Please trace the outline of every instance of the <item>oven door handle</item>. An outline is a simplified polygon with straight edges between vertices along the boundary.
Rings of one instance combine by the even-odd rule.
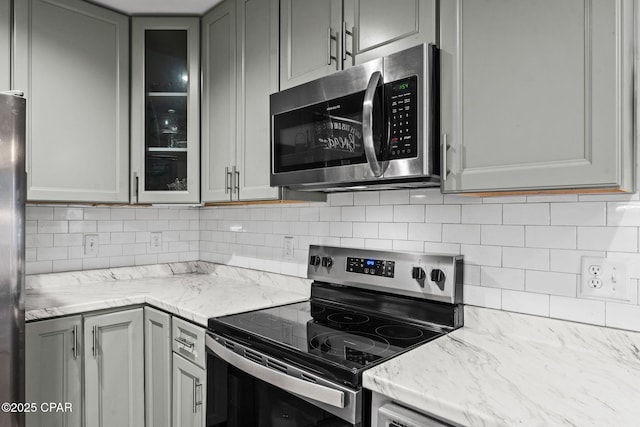
[[[365,92],[362,111],[363,113],[362,119],[363,141],[364,149],[367,162],[374,176],[379,177],[383,175],[384,171],[384,167],[378,159],[375,150],[373,134],[373,119],[374,101],[376,90],[382,79],[382,75],[379,71],[375,71],[370,78]]]
[[[208,349],[221,359],[250,375],[294,394],[339,408],[345,408],[345,393],[341,391],[290,376],[286,374],[253,362],[235,353],[216,341],[208,333],[205,337],[205,342]]]

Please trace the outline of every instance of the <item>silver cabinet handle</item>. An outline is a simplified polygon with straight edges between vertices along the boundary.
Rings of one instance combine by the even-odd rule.
[[[345,392],[293,377],[281,372],[253,362],[235,353],[216,341],[213,337],[205,334],[205,340],[207,348],[222,360],[252,376],[283,389],[310,399],[340,408],[345,408]]]
[[[197,406],[202,405],[201,390],[202,384],[197,380],[199,379],[194,378],[193,383],[193,413],[197,413]],[[198,389],[200,389],[200,398],[198,398]]]
[[[332,41],[335,40],[337,41],[337,36],[333,35],[331,27],[328,27],[327,34],[327,65],[331,65],[331,61],[334,60],[336,61],[336,69],[339,69],[338,60],[337,55],[333,57],[331,50]]]
[[[180,337],[176,337],[178,338],[174,338],[174,340],[184,347],[188,348],[193,352],[195,348],[195,343],[192,342],[187,340],[187,339]]]
[[[239,196],[240,176],[240,171],[238,170],[234,167],[234,190],[238,197],[239,200]]]
[[[375,93],[378,86],[382,79],[382,75],[379,71],[375,71],[370,77],[364,97],[363,104],[363,113],[362,122],[364,149],[367,162],[372,172],[375,177],[380,177],[384,171],[382,165],[378,160],[375,151],[373,136],[373,113],[374,105],[373,105]]]
[[[229,166],[225,167],[225,194],[229,194],[230,190],[231,192],[230,180],[230,178],[229,180],[231,174],[229,170]]]
[[[448,171],[447,158],[447,151],[449,147],[447,143],[447,134],[443,134],[441,145],[441,170],[442,182],[445,182],[447,178],[449,170]]]
[[[73,344],[72,351],[74,360],[76,360],[78,355],[78,335],[77,337],[78,330],[78,326],[74,324],[72,332],[73,340]]]
[[[94,325],[92,329],[92,354],[94,358],[96,358],[97,352],[97,325]]]
[[[135,202],[136,204],[139,203],[139,177],[137,172],[134,172],[133,174],[134,184]]]
[[[353,58],[355,50],[355,36],[354,38],[355,27],[352,27],[352,31],[347,30],[347,25],[346,21],[342,21],[342,43],[343,49],[342,60],[346,62],[347,56],[351,56]],[[350,53],[346,48],[347,44],[347,39],[346,41],[347,36],[352,36],[352,49]]]

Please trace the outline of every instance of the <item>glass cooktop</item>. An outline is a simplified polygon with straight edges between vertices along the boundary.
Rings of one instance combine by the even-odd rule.
[[[241,342],[263,353],[295,363],[303,368],[328,376],[337,381],[356,387],[360,386],[362,370],[418,345],[443,335],[441,331],[434,331],[426,326],[390,317],[386,317],[329,303],[310,300],[308,301],[210,319],[209,324],[210,331]]]

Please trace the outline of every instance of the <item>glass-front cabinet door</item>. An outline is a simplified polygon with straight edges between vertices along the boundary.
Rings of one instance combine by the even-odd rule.
[[[199,18],[133,17],[132,22],[132,118],[131,152],[132,166],[132,203],[199,203],[199,60]]]

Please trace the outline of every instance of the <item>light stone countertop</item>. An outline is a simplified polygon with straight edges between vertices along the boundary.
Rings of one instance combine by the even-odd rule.
[[[466,306],[464,327],[364,372],[364,387],[454,423],[471,426],[640,426],[640,333],[612,329],[551,319]]]
[[[208,318],[306,300],[310,291],[310,280],[294,277],[202,262],[191,262],[138,267],[131,267],[26,276],[25,317],[28,321],[146,303],[206,327]]]

